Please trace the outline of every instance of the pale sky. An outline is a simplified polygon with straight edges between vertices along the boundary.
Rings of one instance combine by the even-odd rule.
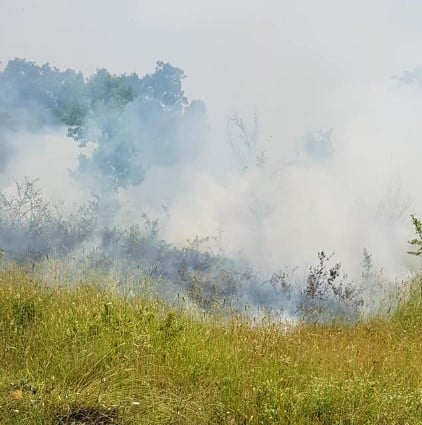
[[[0,0],[0,60],[4,62],[11,58],[22,57],[41,63],[47,62],[60,68],[72,67],[89,74],[99,67],[105,67],[112,72],[119,73],[137,71],[140,75],[152,71],[156,60],[161,59],[183,68],[188,76],[185,84],[188,97],[204,99],[214,114],[214,108],[228,110],[242,106],[262,110],[272,121],[281,111],[286,113],[293,108],[295,115],[304,108],[330,101],[333,92],[349,87],[376,83],[402,71],[422,64],[422,2],[407,0],[306,0],[206,0]]]

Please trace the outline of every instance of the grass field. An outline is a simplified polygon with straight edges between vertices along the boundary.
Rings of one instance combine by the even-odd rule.
[[[46,287],[18,269],[0,271],[0,424],[13,424],[216,424],[422,424],[422,283],[416,278],[412,295],[391,317],[367,319],[355,324],[301,325],[291,329],[272,324],[253,325],[240,317],[222,318],[217,315],[194,317],[181,309],[170,308],[157,301],[123,297],[101,285],[88,283],[74,287]]]

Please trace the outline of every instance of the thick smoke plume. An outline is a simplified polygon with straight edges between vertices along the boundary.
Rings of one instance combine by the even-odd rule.
[[[323,320],[333,315],[349,318],[379,308],[380,301],[409,270],[405,243],[410,237],[409,215],[419,207],[415,194],[418,160],[415,154],[420,135],[415,109],[422,101],[408,89],[420,83],[416,71],[406,73],[375,89],[371,103],[351,123],[336,121],[330,126],[304,129],[291,140],[270,141],[264,117],[257,112],[247,114],[235,111],[227,115],[219,138],[209,126],[205,102],[198,100],[189,101],[183,90],[184,71],[167,63],[158,61],[154,71],[142,77],[135,74],[114,75],[101,68],[88,78],[79,73],[17,59],[9,61],[0,75],[0,244],[9,260],[42,264],[54,260],[64,261],[74,278],[81,279],[89,270],[114,273],[126,289],[142,292],[149,278],[157,282],[154,292],[171,301],[183,296],[202,308],[225,305],[239,309],[249,304],[255,315],[261,309],[271,309],[284,317]]]

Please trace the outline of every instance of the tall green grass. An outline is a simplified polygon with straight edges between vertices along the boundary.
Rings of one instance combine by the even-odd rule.
[[[123,297],[95,281],[77,286],[44,286],[20,270],[11,269],[0,272],[0,424],[96,423],[146,424],[422,424],[422,284],[416,279],[412,296],[389,318],[379,317],[351,325],[334,324],[321,326],[300,325],[291,329],[275,324],[262,325],[252,324],[242,317],[194,317],[182,309],[170,308],[157,301]]]

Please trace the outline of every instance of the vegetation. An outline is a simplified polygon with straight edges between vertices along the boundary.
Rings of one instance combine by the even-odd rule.
[[[17,131],[39,132],[51,127],[68,134],[80,147],[92,144],[92,152],[88,156],[81,153],[79,160],[79,170],[74,175],[96,195],[107,199],[119,188],[141,183],[149,167],[175,164],[183,160],[189,160],[197,151],[203,142],[206,134],[206,109],[204,103],[198,100],[188,101],[184,94],[182,83],[185,76],[183,70],[161,61],[157,62],[154,72],[141,77],[136,74],[111,75],[106,69],[98,69],[96,73],[88,78],[71,69],[61,71],[47,64],[40,66],[32,62],[17,58],[8,62],[4,70],[0,72],[0,147],[0,170],[7,164],[15,147],[14,143],[8,141],[9,133]]]
[[[353,282],[329,253],[319,251],[317,264],[304,270],[286,268],[260,276],[245,260],[226,257],[220,246],[213,247],[212,238],[196,238],[180,248],[160,239],[158,221],[143,214],[138,226],[118,227],[119,191],[141,184],[149,168],[189,167],[207,137],[206,105],[199,101],[188,101],[183,92],[184,71],[159,61],[153,74],[112,75],[103,68],[89,77],[16,58],[0,74],[0,172],[9,166],[15,151],[14,135],[55,130],[66,132],[80,147],[79,166],[72,176],[93,194],[91,199],[71,213],[45,200],[35,180],[28,178],[16,183],[16,193],[0,191],[0,424],[19,424],[422,424],[422,277],[414,280],[410,293],[401,293],[388,303],[389,310],[377,304],[385,282],[372,263],[371,253],[364,249],[361,279]],[[257,114],[252,127],[235,113],[227,121],[227,137],[246,174],[249,167],[264,167],[266,158],[258,149],[260,125]],[[302,161],[325,161],[334,156],[330,131],[319,131],[306,137],[298,148]],[[412,215],[416,234],[410,254],[422,256],[422,222]],[[260,224],[268,212],[252,192],[254,223]],[[166,201],[162,209],[171,213]]]
[[[95,424],[343,424],[422,424],[422,418],[422,280],[415,279],[412,295],[389,318],[378,317],[352,324],[301,325],[291,328],[282,324],[254,323],[234,314],[231,318],[210,314],[195,317],[186,309],[170,307],[152,298],[125,297],[114,292],[112,281],[93,279],[77,286],[43,285],[18,268],[10,267],[0,273],[0,424],[90,423]]]
[[[364,249],[361,279],[353,282],[343,271],[340,263],[334,263],[333,255],[319,252],[317,264],[300,270],[285,268],[266,276],[261,276],[245,260],[227,257],[214,238],[195,238],[182,247],[177,247],[159,238],[159,220],[151,220],[144,214],[140,223],[129,227],[105,227],[101,225],[106,209],[100,199],[81,205],[77,211],[67,214],[56,205],[45,200],[36,180],[25,178],[22,182],[16,181],[16,194],[0,193],[0,248],[5,261],[11,261],[20,265],[31,263],[32,272],[39,271],[43,277],[51,262],[65,266],[59,268],[65,275],[63,279],[77,281],[91,274],[113,275],[118,280],[124,291],[130,290],[140,295],[144,295],[144,287],[138,283],[149,279],[154,281],[155,295],[168,302],[182,295],[198,307],[208,310],[217,306],[230,309],[244,310],[246,306],[256,309],[266,308],[275,311],[278,316],[299,317],[303,321],[315,323],[331,321],[334,317],[349,321],[354,320],[364,311],[372,310],[365,301],[365,287],[382,285],[382,280],[374,270],[370,254]]]

